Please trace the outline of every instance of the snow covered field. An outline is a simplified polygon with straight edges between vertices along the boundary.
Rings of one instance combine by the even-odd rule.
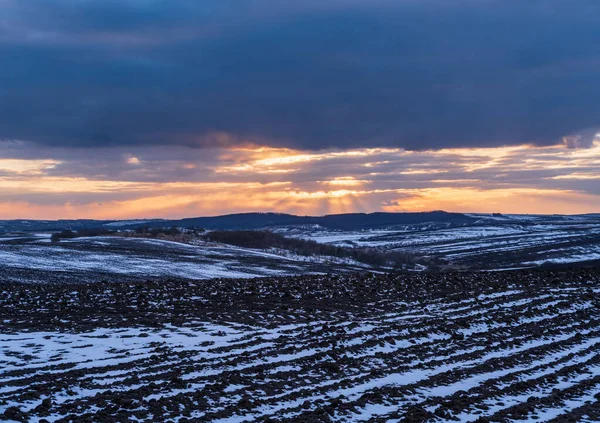
[[[123,421],[132,416],[138,421],[198,421],[231,422],[258,421],[370,422],[597,421],[600,417],[600,289],[598,272],[581,270],[568,273],[541,274],[520,272],[432,276],[304,277],[257,280],[91,285],[9,285],[0,293],[0,415],[10,421]]]
[[[514,215],[495,216],[489,215],[470,215],[481,219],[474,224],[465,226],[421,224],[383,230],[349,231],[333,231],[322,228],[290,229],[282,230],[282,233],[301,238],[314,240],[318,242],[343,246],[367,247],[411,253],[416,255],[437,258],[461,268],[482,269],[497,269],[538,266],[542,264],[571,264],[600,260],[600,220],[597,215],[583,216],[566,216],[562,217]]]
[[[27,235],[19,237],[0,237],[0,269],[4,270],[3,280],[19,280],[27,282],[54,280],[52,276],[86,280],[121,278],[176,277],[199,279],[222,277],[238,278],[309,273],[321,273],[329,271],[344,271],[362,268],[359,263],[335,262],[317,257],[307,258],[282,255],[235,247],[202,245],[198,246],[153,239],[110,237],[79,238],[71,240],[63,240],[58,244],[50,243],[48,235]]]
[[[268,228],[288,237],[296,237],[349,248],[367,248],[404,253],[416,262],[414,269],[423,269],[435,262],[443,268],[479,270],[496,270],[553,265],[576,265],[580,263],[600,262],[600,216],[575,216],[469,215],[474,221],[434,222],[398,226],[385,229],[345,231],[327,229],[318,225],[295,226]],[[290,251],[263,251],[202,243],[193,245],[150,239],[111,237],[77,238],[54,244],[50,242],[49,234],[8,234],[0,237],[0,269],[5,270],[5,278],[27,281],[42,280],[48,275],[61,280],[83,278],[94,274],[99,279],[108,278],[179,277],[195,279],[218,277],[251,277],[363,270],[367,267],[352,260],[321,256],[306,257],[296,255]]]

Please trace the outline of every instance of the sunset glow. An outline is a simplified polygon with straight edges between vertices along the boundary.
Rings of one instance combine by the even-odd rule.
[[[180,217],[252,211],[277,211],[302,214],[387,211],[391,212],[435,210],[439,209],[466,212],[537,213],[590,213],[600,208],[600,193],[596,184],[600,167],[600,143],[583,150],[573,150],[561,145],[550,147],[525,146],[476,149],[446,149],[434,151],[408,151],[401,149],[365,149],[317,151],[302,151],[262,147],[238,149],[191,149],[183,147],[158,155],[150,148],[140,148],[126,152],[102,148],[90,156],[52,158],[52,150],[40,151],[40,156],[32,159],[12,158],[0,161],[0,217],[36,219],[61,218],[93,218]],[[27,149],[26,143],[11,143],[11,153],[16,156]],[[96,157],[122,157],[120,162],[104,163]]]

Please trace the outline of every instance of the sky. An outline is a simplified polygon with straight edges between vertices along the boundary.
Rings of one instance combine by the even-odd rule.
[[[597,23],[600,2],[593,0],[189,0],[0,0],[0,219],[12,219],[189,217],[253,211],[271,211],[314,215],[351,212],[447,210],[461,212],[538,213],[600,213],[600,30]]]

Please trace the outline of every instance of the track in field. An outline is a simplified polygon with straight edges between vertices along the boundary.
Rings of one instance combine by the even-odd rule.
[[[240,422],[245,421],[424,422],[600,421],[600,271],[581,270],[569,272],[520,272],[450,275],[319,276],[254,280],[168,281],[128,284],[45,286],[4,285],[0,294],[0,416],[17,421],[188,421]]]

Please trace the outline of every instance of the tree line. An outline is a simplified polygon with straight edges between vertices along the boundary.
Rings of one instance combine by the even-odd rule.
[[[71,239],[81,237],[86,237],[107,236],[116,234],[117,232],[103,228],[93,228],[91,229],[80,229],[76,231],[73,231],[69,229],[58,232],[51,235],[51,242],[57,242],[63,239]]]
[[[289,251],[297,255],[306,256],[329,256],[339,258],[348,258],[366,264],[374,266],[382,266],[399,267],[405,264],[415,264],[415,258],[409,254],[398,252],[384,252],[369,248],[351,248],[319,243],[315,241],[295,238],[288,238],[276,233],[268,231],[210,231],[202,237],[209,241],[232,245],[246,248],[263,249],[275,248]]]

